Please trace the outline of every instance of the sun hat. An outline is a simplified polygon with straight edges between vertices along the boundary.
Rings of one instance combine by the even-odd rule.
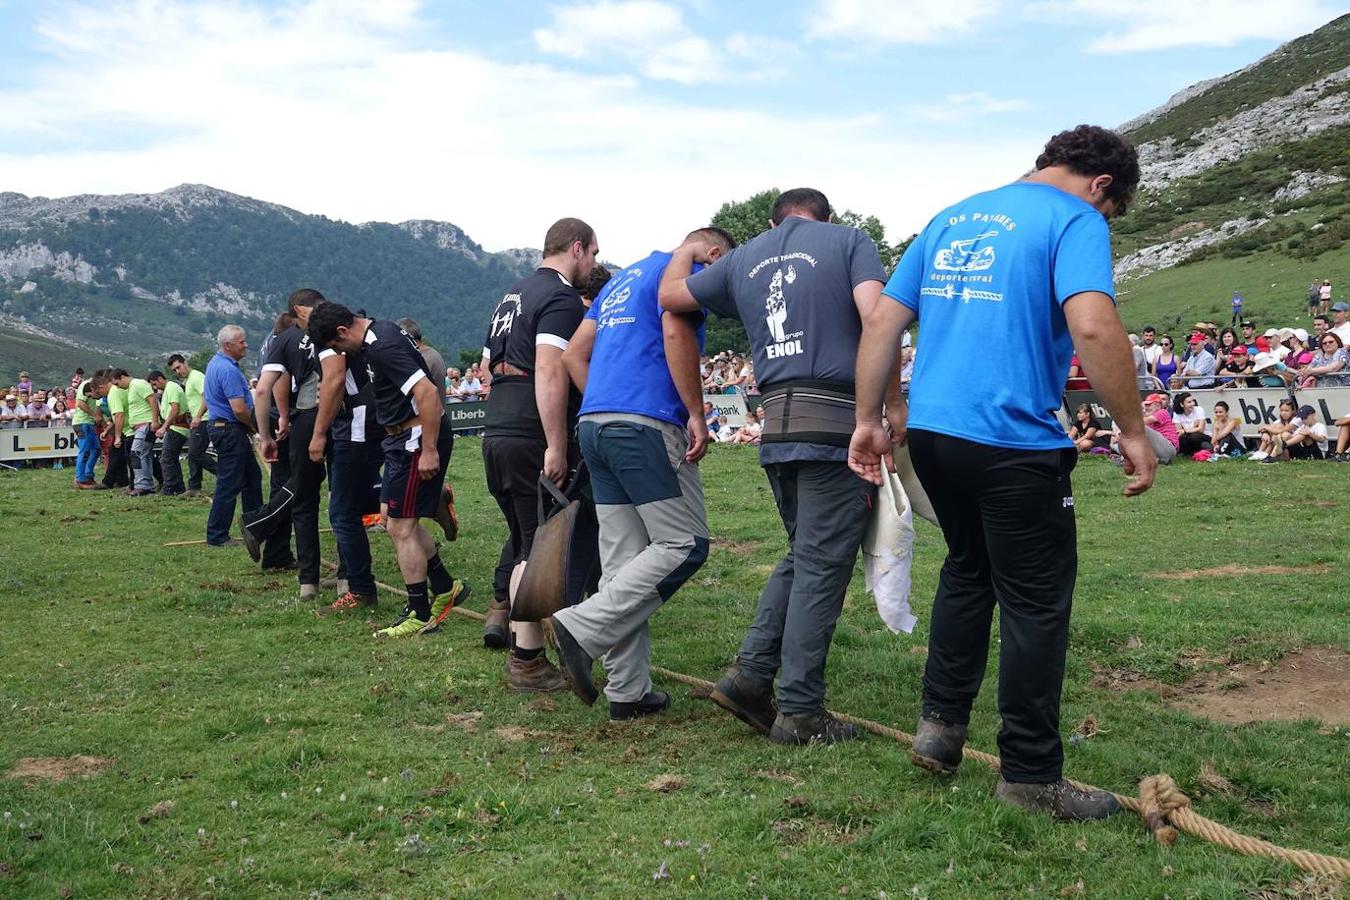
[[[1255,363],[1253,367],[1253,372],[1261,372],[1278,364],[1278,359],[1269,353],[1258,353],[1255,359]]]
[[[13,394],[7,394],[4,398],[7,402],[12,400],[17,402],[18,397]]]
[[[1302,328],[1294,328],[1292,330],[1293,336],[1297,337],[1300,342],[1306,343],[1308,339],[1308,332]]]
[[[1268,328],[1263,334],[1264,337],[1277,337],[1280,333],[1280,329],[1274,328]]]

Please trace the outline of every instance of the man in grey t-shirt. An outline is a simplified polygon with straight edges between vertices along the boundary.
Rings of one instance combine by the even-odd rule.
[[[406,317],[397,321],[398,326],[404,330],[414,341],[429,371],[429,378],[432,384],[436,387],[438,395],[444,403],[447,368],[442,356],[439,352],[424,341],[419,323]]]
[[[860,312],[877,303],[885,276],[874,242],[859,230],[829,223],[830,207],[825,195],[811,188],[782,193],[773,208],[772,228],[690,277],[697,248],[687,244],[676,252],[663,277],[659,302],[669,312],[694,312],[702,308],[742,321],[749,337],[765,415],[759,454],[788,536],[788,551],[767,582],[736,662],[717,685],[710,699],[780,743],[832,742],[857,737],[857,731],[825,711],[824,665],[876,489],[847,468],[847,448],[854,420],[854,367],[861,330]],[[773,701],[773,679],[779,675],[777,711]],[[898,372],[893,388],[898,399]]]

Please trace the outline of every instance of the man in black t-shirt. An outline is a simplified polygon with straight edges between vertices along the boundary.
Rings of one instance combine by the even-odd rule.
[[[774,205],[770,229],[690,276],[700,246],[688,244],[676,251],[660,283],[660,303],[669,312],[694,312],[701,307],[745,323],[762,398],[760,456],[788,537],[788,550],[767,581],[734,665],[709,695],[713,701],[774,740],[785,743],[826,743],[854,738],[859,732],[825,710],[824,665],[877,489],[848,468],[847,451],[855,423],[854,368],[861,328],[860,312],[878,301],[885,276],[874,242],[858,229],[830,223],[830,203],[820,191],[806,188],[783,192]],[[898,400],[898,365],[890,383]],[[773,681],[778,676],[777,704],[774,708]]]
[[[317,354],[322,373],[315,427],[307,449],[311,462],[329,462],[329,516],[339,555],[336,602],[315,611],[321,617],[373,608],[378,604],[368,537],[363,522],[364,516],[379,511],[380,468],[383,460],[381,445],[383,433],[373,419],[373,389],[366,367],[358,360],[349,368],[347,354],[327,348]]]
[[[574,436],[580,397],[571,384],[561,357],[586,312],[576,285],[584,283],[594,267],[598,245],[593,229],[579,219],[561,218],[546,233],[542,262],[536,272],[515,284],[493,310],[482,355],[491,378],[483,450],[487,487],[503,512],[509,531],[494,577],[494,594],[483,639],[488,647],[512,647],[506,670],[509,687],[518,691],[558,691],[566,688],[566,679],[544,656],[542,628],[536,623],[509,623],[510,600],[531,549],[538,522],[537,508],[540,474],[561,487],[581,458]]]
[[[315,420],[319,379],[319,370],[314,348],[304,330],[313,308],[324,301],[322,294],[312,288],[293,291],[288,300],[288,312],[297,322],[273,338],[263,359],[255,392],[254,414],[259,428],[261,453],[269,463],[277,463],[284,451],[287,477],[283,486],[274,484],[268,504],[257,510],[243,511],[241,531],[246,548],[257,562],[261,545],[275,534],[287,535],[294,524],[300,599],[316,601],[320,582],[318,522],[320,488],[326,474],[323,464],[310,462],[307,451]],[[277,416],[275,439],[267,429],[275,400]],[[278,465],[272,471],[273,480],[278,478]]]
[[[453,607],[468,597],[469,587],[446,571],[431,536],[419,522],[419,518],[443,519],[447,502],[444,480],[454,438],[437,388],[429,378],[425,363],[409,335],[392,322],[359,317],[340,303],[324,303],[315,310],[309,321],[309,333],[319,350],[332,349],[347,354],[349,367],[364,366],[372,384],[376,420],[384,431],[384,467],[380,498],[407,592],[407,606],[394,624],[375,633],[376,637],[394,638],[431,633],[437,629]]]

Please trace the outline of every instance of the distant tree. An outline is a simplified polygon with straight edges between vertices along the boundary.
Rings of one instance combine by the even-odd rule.
[[[207,346],[195,352],[186,360],[189,367],[203,372],[216,352],[216,348]]]
[[[459,353],[459,363],[458,368],[462,371],[466,370],[473,365],[481,361],[482,355],[481,350],[461,350]]]

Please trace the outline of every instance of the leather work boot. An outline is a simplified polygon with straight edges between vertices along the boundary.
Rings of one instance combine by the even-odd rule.
[[[513,654],[509,655],[506,670],[508,687],[514,691],[548,693],[561,691],[568,688],[568,683],[561,671],[551,664],[542,652],[537,658],[527,661],[521,660]]]
[[[507,649],[510,645],[509,619],[510,613],[510,601],[500,601],[493,599],[488,606],[483,633],[483,642],[485,647],[492,649]]]
[[[316,584],[301,584],[299,587],[299,600],[313,602],[319,599],[319,586]]]
[[[933,717],[923,717],[919,720],[910,760],[916,765],[939,775],[954,775],[962,760],[962,751],[967,735],[967,725],[950,724]]]
[[[1062,779],[1047,784],[1021,783],[1011,783],[1000,779],[995,790],[995,797],[1003,802],[1029,811],[1044,812],[1061,822],[1077,822],[1106,818],[1121,811],[1122,807],[1111,793],[1104,791],[1085,791]]]
[[[551,617],[542,621],[544,634],[557,653],[560,665],[568,683],[574,693],[587,705],[593,705],[599,694],[592,675],[593,659],[559,621]]]
[[[840,721],[822,707],[809,712],[797,714],[779,714],[770,731],[770,739],[779,743],[801,745],[829,744],[856,739],[862,735],[854,725]]]
[[[708,696],[710,700],[762,734],[769,734],[778,715],[771,682],[757,681],[743,672],[736,660],[716,684]]]
[[[622,721],[656,714],[668,708],[670,704],[670,697],[668,693],[656,691],[646,693],[641,700],[629,702],[622,702],[610,701],[609,708],[611,721]]]

